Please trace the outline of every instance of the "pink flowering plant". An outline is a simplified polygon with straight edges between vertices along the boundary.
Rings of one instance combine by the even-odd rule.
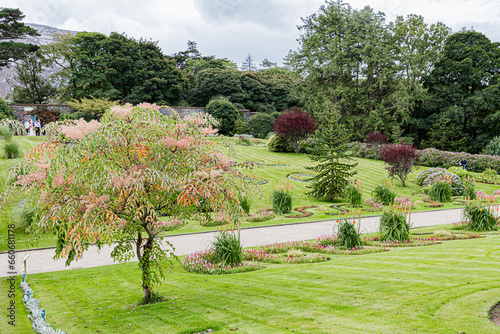
[[[27,209],[37,209],[38,219],[32,226],[30,232],[35,238],[46,232],[55,234],[57,241],[55,257],[66,259],[66,265],[79,258],[92,244],[100,248],[106,245],[113,246],[112,256],[118,261],[128,261],[136,256],[141,273],[144,300],[149,300],[153,285],[158,284],[170,267],[173,250],[169,243],[161,241],[163,232],[181,225],[193,215],[203,199],[208,199],[211,211],[218,211],[231,222],[237,225],[243,213],[237,197],[240,192],[251,193],[251,186],[243,177],[242,173],[229,165],[229,159],[217,144],[208,139],[207,135],[218,131],[207,125],[207,118],[194,116],[190,119],[182,120],[161,114],[157,105],[143,104],[138,106],[126,105],[113,107],[104,114],[99,122],[81,120],[59,126],[59,136],[50,136],[50,140],[32,149],[18,166],[11,171],[8,182],[12,185],[0,196],[0,208],[16,192],[20,190],[28,193]],[[159,219],[159,214],[168,211],[167,221]]]

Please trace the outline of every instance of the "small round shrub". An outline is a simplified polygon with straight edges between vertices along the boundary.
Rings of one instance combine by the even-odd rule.
[[[20,157],[20,149],[18,143],[14,141],[6,141],[4,144],[4,149],[5,157],[8,159],[14,159]]]
[[[274,135],[269,138],[267,145],[267,149],[274,152],[293,152],[293,149],[283,137],[279,135]]]
[[[500,136],[497,136],[490,140],[490,141],[486,146],[484,152],[487,155],[493,155],[500,156]]]
[[[449,172],[443,168],[432,168],[420,173],[417,177],[417,184],[418,184],[424,187],[431,187],[435,183],[442,182],[450,184],[451,188],[451,196],[458,196],[462,195],[463,189],[463,183],[461,179],[458,175]]]
[[[213,257],[211,262],[228,266],[234,266],[242,263],[242,246],[240,241],[237,237],[234,231],[223,230],[215,236],[215,240],[212,244]]]
[[[381,241],[405,241],[410,240],[410,225],[407,221],[405,216],[400,212],[393,212],[389,211],[383,212],[380,216],[380,237]]]
[[[433,200],[435,201],[442,202],[449,202],[451,199],[451,187],[449,183],[443,182],[434,182],[428,192],[429,197]]]
[[[0,126],[0,139],[5,139],[3,140],[9,141],[12,137],[13,136],[12,132],[8,126],[4,125],[2,126]]]
[[[287,189],[280,189],[278,190],[274,190],[271,196],[271,202],[273,210],[276,214],[281,215],[285,214],[290,212],[292,208],[292,196],[291,192]]]
[[[238,110],[230,101],[223,99],[215,99],[210,101],[206,107],[206,112],[212,115],[216,120],[220,122],[219,132],[224,135],[233,135],[235,130],[235,121],[239,118],[240,114]]]
[[[268,133],[273,131],[273,125],[274,119],[271,115],[262,113],[258,113],[249,119],[247,125],[248,131],[256,137],[259,138],[264,139]]]
[[[247,132],[247,123],[242,119],[238,119],[235,121],[234,132],[237,134],[243,134]]]
[[[482,204],[478,205],[475,203],[471,203],[466,205],[463,212],[464,219],[462,220],[468,221],[467,229],[478,232],[485,231],[491,231],[498,230],[499,226],[498,221],[490,210],[490,206]]]

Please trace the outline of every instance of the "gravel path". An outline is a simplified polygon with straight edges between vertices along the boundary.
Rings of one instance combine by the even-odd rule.
[[[0,253],[0,277],[22,274],[23,270],[21,262],[26,255],[30,255],[27,264],[28,274],[59,271],[93,267],[108,265],[115,263],[110,255],[112,247],[104,247],[99,253],[96,247],[90,247],[81,260],[72,263],[69,267],[65,267],[64,260],[53,260],[54,248],[48,248],[15,252],[16,260],[15,270],[9,270],[8,253]],[[263,227],[241,229],[241,240],[244,247],[258,246],[272,243],[313,239],[321,235],[332,234],[333,220],[326,221]],[[204,232],[171,236],[164,238],[175,246],[175,254],[179,256],[206,249],[214,239],[215,232]],[[412,227],[420,227],[445,224],[460,221],[462,209],[450,209],[435,211],[412,213]],[[378,228],[378,217],[362,218],[361,225],[362,233],[376,232]]]

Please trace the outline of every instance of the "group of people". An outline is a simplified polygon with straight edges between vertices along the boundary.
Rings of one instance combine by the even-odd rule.
[[[25,120],[24,126],[26,130],[26,135],[31,136],[39,136],[41,135],[41,131],[42,125],[40,120],[39,119],[34,121],[32,118]]]

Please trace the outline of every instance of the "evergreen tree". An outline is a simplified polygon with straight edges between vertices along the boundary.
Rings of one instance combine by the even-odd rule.
[[[317,173],[312,179],[313,182],[307,195],[317,199],[321,199],[332,200],[344,196],[344,190],[348,183],[349,178],[358,173],[354,169],[358,164],[350,159],[351,155],[347,146],[348,140],[348,136],[345,127],[339,124],[340,116],[332,107],[329,111],[317,115],[318,127],[316,131],[314,143],[310,157],[313,161],[319,163],[315,166],[305,168]]]
[[[423,140],[421,144],[422,147],[433,147],[441,150],[450,151],[454,151],[456,152],[466,150],[466,139],[463,135],[458,129],[454,122],[445,114],[447,113],[441,113],[440,117],[434,123],[431,129],[427,134],[428,140]]]
[[[250,53],[249,53],[242,64],[242,65],[241,69],[244,71],[254,71],[257,69],[253,58]]]
[[[6,66],[10,63],[22,58],[27,54],[38,50],[40,48],[36,45],[22,43],[13,41],[13,40],[22,38],[28,35],[33,36],[38,36],[36,29],[26,26],[20,21],[25,17],[19,9],[5,8],[0,8],[0,42],[0,67]],[[7,41],[1,41],[3,40],[9,40]]]

